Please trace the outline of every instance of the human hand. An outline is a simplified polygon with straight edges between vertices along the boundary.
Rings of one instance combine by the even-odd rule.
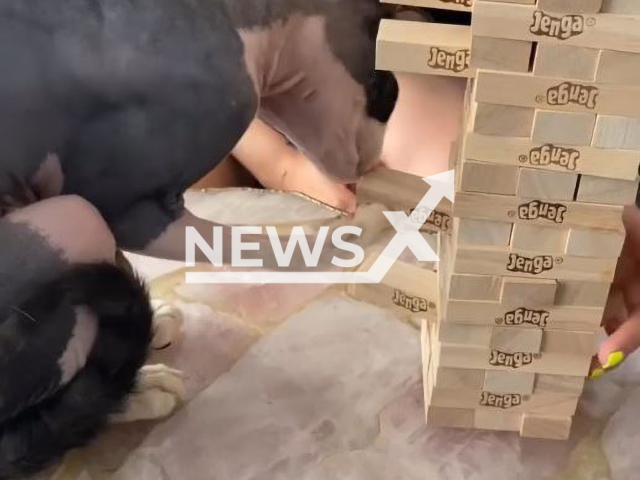
[[[621,365],[627,357],[640,347],[640,209],[634,205],[626,207],[624,211],[623,220],[627,234],[618,265],[603,318],[603,326],[609,336],[605,342],[601,345],[592,367],[591,378],[597,378]]]

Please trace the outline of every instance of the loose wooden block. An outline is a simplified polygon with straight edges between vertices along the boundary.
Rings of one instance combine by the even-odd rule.
[[[534,142],[545,143],[555,143],[573,146],[585,146],[590,145],[593,136],[596,118],[595,114],[587,113],[580,113],[562,112],[543,110],[536,110],[532,139]]]
[[[403,211],[413,220],[422,224],[421,231],[450,231],[453,225],[451,216],[452,204],[448,199],[443,198],[435,211],[427,217],[421,212],[414,209],[431,188],[421,177],[386,168],[378,168],[364,176],[357,185],[357,199],[358,205],[377,203],[383,204],[393,211]]]
[[[481,103],[475,105],[475,113],[473,123],[473,131],[478,134],[499,136],[504,137],[523,137],[530,138],[531,136],[534,123],[535,109],[531,108],[510,106],[506,105],[496,105]]]
[[[528,353],[540,353],[542,344],[543,332],[537,329],[517,329],[505,327],[495,327],[492,333],[490,343],[491,348],[502,352],[511,353],[523,352]]]
[[[569,255],[591,257],[619,257],[625,238],[625,234],[621,232],[591,230],[581,229],[571,229],[568,238],[565,253]]]
[[[555,302],[555,306],[587,307],[603,308],[606,304],[611,286],[610,282],[605,281],[601,282],[564,280],[559,280],[557,288]]]
[[[567,147],[551,144],[533,143],[529,140],[517,138],[501,138],[472,134],[466,136],[463,153],[464,157],[468,159],[510,165],[519,165],[544,170],[581,173],[608,178],[634,180],[638,178],[638,169],[640,165],[640,154],[636,152],[620,150],[606,150],[590,147]]]
[[[640,4],[635,0],[603,0],[602,13],[623,14],[640,14]]]
[[[484,430],[507,431],[518,432],[522,423],[522,413],[509,413],[502,411],[483,410],[476,410],[474,420],[474,428]]]
[[[470,59],[471,37],[470,27],[466,26],[390,19],[382,19],[378,32],[376,54],[376,69],[397,72],[401,72],[466,77],[474,77],[474,70],[469,66]]]
[[[595,15],[593,19],[587,16],[571,17],[563,23],[562,16],[555,13],[542,11],[534,5],[529,6],[483,1],[479,1],[474,5],[473,18],[473,35],[488,36],[545,43],[561,44],[640,53],[640,33],[635,16],[629,15]]]
[[[483,370],[469,369],[458,369],[454,368],[440,367],[435,373],[433,385],[439,388],[452,389],[464,389],[481,390],[485,383],[485,373]]]
[[[464,161],[460,186],[461,190],[472,192],[493,193],[503,195],[515,195],[518,182],[518,168],[510,166],[489,164],[472,161]]]
[[[581,175],[577,196],[577,201],[582,202],[589,202],[598,204],[617,205],[634,205],[638,191],[638,182],[621,180],[606,179],[585,175]]]
[[[512,224],[479,220],[467,219],[454,219],[454,232],[457,232],[457,243],[461,245],[492,246],[508,246],[511,238]]]
[[[640,119],[605,115],[599,115],[596,122],[593,138],[593,146],[600,148],[630,150],[640,150]]]
[[[472,47],[470,64],[472,68],[504,71],[525,72],[529,71],[531,58],[533,47],[533,42],[527,41],[514,40],[474,36],[472,40]]]
[[[520,433],[521,436],[527,438],[536,438],[558,440],[567,440],[570,436],[572,424],[572,417],[568,416],[558,417],[545,416],[532,414],[525,414],[523,420],[522,427]]]
[[[541,306],[551,306],[554,302],[557,284],[555,280],[542,280],[513,277],[514,278],[504,278],[501,300],[502,305],[525,305],[534,307]]]
[[[538,393],[545,392],[554,392],[559,393],[581,395],[583,391],[585,383],[585,377],[581,376],[574,376],[552,375],[538,374],[536,377],[534,391]]]
[[[602,7],[603,0],[538,0],[537,8],[550,12],[576,14],[589,14],[601,12],[600,11]]]
[[[497,247],[458,247],[453,264],[453,272],[463,274],[484,274],[546,279],[582,280],[587,281],[612,281],[617,264],[617,259],[542,255],[535,252],[519,251],[515,252]]]
[[[578,174],[546,171],[534,169],[522,168],[520,172],[520,176],[517,191],[518,197],[525,198],[537,198],[543,200],[572,201],[573,199],[578,179]]]
[[[571,81],[547,77],[538,77],[525,74],[513,73],[505,73],[480,70],[477,76],[475,94],[475,102],[526,107],[531,107],[570,112],[593,113],[633,117],[640,116],[640,87],[636,86],[605,84],[596,84],[591,82]]]
[[[611,50],[603,50],[600,54],[595,80],[599,83],[630,84],[632,85],[640,83],[640,54],[615,51]],[[636,5],[640,6],[636,0],[632,0]],[[640,13],[640,9],[636,12]]]
[[[577,332],[555,331],[545,331],[542,340],[541,350],[544,352],[558,352],[570,355],[581,355],[590,357],[596,353],[595,342],[596,341],[595,332]]]
[[[520,373],[493,371],[486,371],[483,389],[485,391],[497,394],[515,394],[528,395],[533,394],[536,375],[532,373]]]
[[[438,327],[439,334],[438,338],[441,342],[452,344],[487,347],[490,344],[492,333],[491,327],[487,326],[459,325],[455,324],[443,324]]]
[[[474,426],[475,413],[473,409],[465,409],[441,407],[431,406],[426,407],[426,416],[427,424],[430,426],[446,428],[462,428],[466,429],[473,428]]]
[[[621,206],[575,202],[559,202],[534,199],[524,199],[512,196],[460,192],[455,195],[454,215],[463,218],[474,218],[478,219],[546,226],[557,228],[576,227],[581,227],[623,231],[622,216],[623,207]]]
[[[540,43],[537,46],[533,72],[537,76],[593,81],[596,77],[596,69],[597,69],[600,50],[588,48],[565,45],[559,45]]]
[[[566,250],[567,240],[570,229],[564,229],[521,224],[513,225],[511,244],[512,249],[527,250],[547,253],[560,254],[568,253]]]
[[[502,278],[498,276],[486,275],[466,275],[452,274],[449,286],[449,298],[461,300],[493,300],[498,301],[501,294],[502,282]]]
[[[468,325],[501,325],[522,328],[538,328],[543,330],[578,331],[599,331],[603,316],[604,307],[574,307],[564,306],[542,307],[530,307],[526,305],[514,306],[504,306],[497,302],[450,300],[439,311],[440,321]]]
[[[456,11],[472,12],[473,0],[398,0],[382,0],[381,3],[394,4],[427,8],[431,8]]]

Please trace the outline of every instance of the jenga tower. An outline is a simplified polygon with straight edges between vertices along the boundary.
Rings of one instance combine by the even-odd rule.
[[[520,432],[521,436],[560,439],[567,438],[595,349],[595,340],[624,238],[622,206],[635,203],[640,162],[640,0],[501,0],[497,2],[474,0],[471,27],[384,21],[379,34],[378,64],[383,69],[470,77],[465,127],[455,161],[456,177],[453,232],[441,235],[437,317],[425,317],[423,324],[423,358],[427,422],[432,425]],[[412,5],[467,7],[463,1],[405,0]],[[463,51],[471,46],[469,68],[461,68]]]
[[[439,321],[424,323],[425,386],[428,422],[439,425],[517,431],[523,436],[566,439],[595,349],[595,332],[599,327],[623,241],[622,208],[636,200],[640,159],[640,28],[640,1],[542,0],[510,3],[475,1],[473,13],[471,66],[478,71],[469,100],[469,114],[458,164],[453,236],[446,238],[441,256]]]

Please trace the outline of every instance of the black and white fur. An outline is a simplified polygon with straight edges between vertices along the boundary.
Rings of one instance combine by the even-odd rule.
[[[395,106],[399,88],[392,74],[375,71],[375,38],[381,13],[377,0],[3,0],[0,4],[0,192],[0,216],[27,203],[64,195],[81,197],[96,209],[121,249],[167,258],[184,259],[184,230],[189,225],[208,237],[214,224],[191,215],[183,205],[183,192],[227,156],[256,115],[280,131],[328,175],[342,182],[353,182],[379,159],[385,125]],[[42,281],[37,254],[25,260],[28,272],[15,270],[0,244],[0,272],[23,287],[13,302],[0,304],[0,479],[19,478],[54,462],[69,449],[91,441],[113,414],[121,410],[136,384],[136,377],[147,356],[153,315],[148,295],[138,278],[111,264],[69,265]],[[65,211],[59,210],[60,222],[69,221]],[[38,249],[51,249],[44,239]],[[65,363],[69,351],[76,353]]]

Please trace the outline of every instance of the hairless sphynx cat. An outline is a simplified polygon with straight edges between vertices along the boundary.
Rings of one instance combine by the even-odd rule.
[[[127,270],[116,266],[116,248],[174,259],[185,258],[185,227],[194,226],[206,239],[215,224],[192,216],[183,205],[183,192],[225,158],[257,115],[278,130],[330,176],[342,182],[354,182],[378,161],[386,122],[394,109],[399,88],[392,74],[374,71],[376,31],[381,15],[377,0],[5,0],[0,3],[0,282],[0,479],[19,477],[38,470],[59,458],[66,450],[90,441],[107,419],[121,411],[134,388],[149,345],[153,345],[151,323],[153,311],[143,284]],[[179,390],[177,378],[149,373],[146,385],[174,394]],[[156,413],[172,410],[172,398],[164,398]],[[224,242],[224,261],[230,260],[229,242]],[[140,411],[126,414],[124,419],[146,415]]]

